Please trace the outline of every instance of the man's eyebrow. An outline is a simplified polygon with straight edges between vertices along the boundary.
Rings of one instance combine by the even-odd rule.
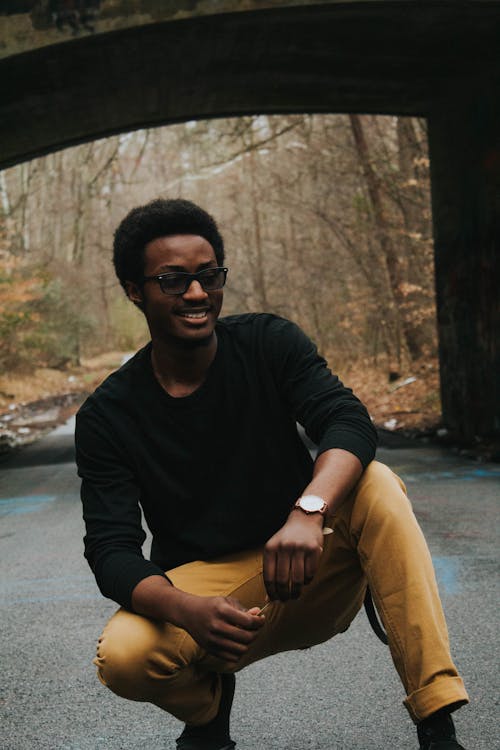
[[[180,265],[163,265],[158,269],[158,273],[177,272],[188,273],[185,267]],[[214,261],[213,260],[201,263],[197,266],[197,271],[206,269],[212,267],[217,267],[213,265]]]

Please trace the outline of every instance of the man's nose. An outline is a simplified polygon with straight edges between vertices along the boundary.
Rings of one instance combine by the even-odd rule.
[[[184,298],[193,300],[200,299],[205,300],[208,296],[207,292],[203,288],[201,284],[197,279],[193,279],[190,284],[183,296]]]

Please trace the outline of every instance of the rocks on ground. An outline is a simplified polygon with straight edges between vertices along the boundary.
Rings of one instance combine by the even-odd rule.
[[[0,456],[9,453],[14,449],[31,443],[38,439],[51,430],[67,421],[75,412],[88,394],[84,391],[49,396],[29,403],[11,403],[8,409],[0,414]]]

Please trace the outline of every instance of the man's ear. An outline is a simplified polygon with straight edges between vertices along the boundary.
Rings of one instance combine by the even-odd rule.
[[[141,305],[143,301],[142,293],[140,287],[136,283],[129,281],[125,281],[125,287],[127,295],[130,300],[136,304]]]

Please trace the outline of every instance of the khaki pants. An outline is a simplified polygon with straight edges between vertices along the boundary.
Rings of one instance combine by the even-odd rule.
[[[220,673],[234,671],[274,653],[307,647],[323,642],[347,628],[362,605],[367,581],[388,635],[391,654],[407,695],[404,703],[415,722],[452,703],[467,703],[468,696],[450,656],[447,631],[428,548],[413,513],[401,480],[382,464],[373,461],[334,518],[334,533],[324,537],[324,549],[318,571],[299,599],[285,603],[274,603],[266,609],[266,623],[240,663],[229,665],[209,655],[183,629],[120,609],[107,624],[98,644],[96,663],[100,680],[118,695],[134,700],[151,702],[189,724],[206,724],[216,715],[220,698]],[[192,594],[234,596],[247,608],[264,605],[266,597],[262,574],[262,550],[256,549],[207,562],[196,561],[168,571],[167,575],[176,587]]]

